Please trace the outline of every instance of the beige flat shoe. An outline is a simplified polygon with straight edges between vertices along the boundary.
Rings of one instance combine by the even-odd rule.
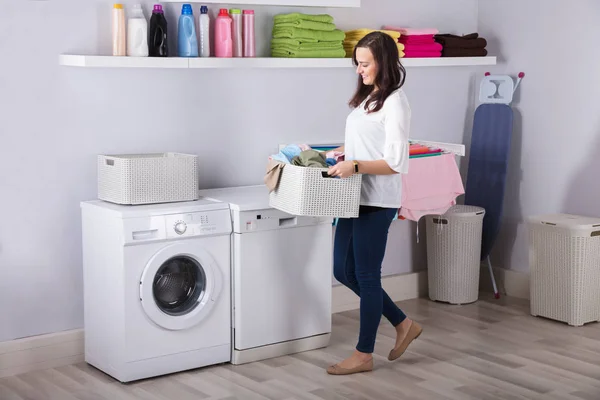
[[[336,364],[331,366],[327,368],[327,373],[331,375],[347,375],[357,373],[372,371],[373,369],[373,359],[367,361],[360,365],[354,368],[348,369],[343,368]]]
[[[391,351],[388,356],[388,360],[392,361],[398,358],[405,352],[407,348],[413,340],[417,339],[421,334],[423,329],[419,324],[413,321],[405,338],[399,346]]]

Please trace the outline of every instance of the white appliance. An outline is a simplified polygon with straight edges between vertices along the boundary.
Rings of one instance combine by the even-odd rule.
[[[323,347],[329,344],[331,329],[332,265],[332,218],[297,217],[269,207],[269,192],[263,185],[199,191],[201,198],[223,201],[230,204],[233,223],[232,245],[233,337],[232,364],[240,364]]]
[[[85,361],[121,381],[125,382],[230,361],[231,355],[230,248],[231,222],[228,204],[204,200],[186,202],[133,206],[124,206],[101,201],[82,202],[85,340]]]

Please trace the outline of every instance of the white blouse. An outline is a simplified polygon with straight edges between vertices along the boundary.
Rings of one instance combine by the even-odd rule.
[[[352,111],[347,117],[345,133],[345,160],[369,161],[385,160],[392,170],[405,175],[408,171],[409,153],[409,136],[411,112],[407,97],[402,89],[398,89],[388,96],[380,110],[372,113],[367,113],[364,107],[366,101]],[[364,205],[389,208],[400,208],[402,193],[402,180],[400,174],[382,175],[365,175],[362,178],[361,200],[360,204]]]

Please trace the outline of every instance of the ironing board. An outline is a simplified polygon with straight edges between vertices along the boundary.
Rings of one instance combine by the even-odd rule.
[[[492,281],[495,297],[499,297],[490,258],[490,253],[500,230],[503,213],[503,208],[513,126],[513,111],[510,105],[515,91],[524,75],[520,73],[515,86],[510,76],[502,75],[491,75],[487,73],[481,84],[479,98],[482,104],[477,107],[474,117],[464,201],[465,205],[476,206],[486,209],[483,224],[481,250],[481,261],[486,260]]]

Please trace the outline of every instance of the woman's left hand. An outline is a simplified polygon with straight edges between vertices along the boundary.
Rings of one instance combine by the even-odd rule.
[[[331,176],[337,177],[346,178],[354,174],[354,163],[351,161],[341,161],[335,165],[330,167],[328,173]]]

